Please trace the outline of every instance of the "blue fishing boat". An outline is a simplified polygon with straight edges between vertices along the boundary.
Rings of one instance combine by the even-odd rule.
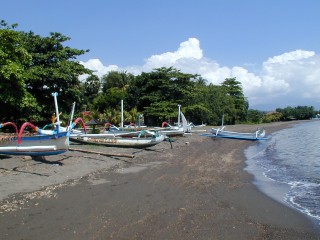
[[[220,128],[212,128],[210,134],[203,134],[203,136],[209,136],[215,138],[227,138],[231,139],[248,140],[254,141],[261,140],[266,140],[267,138],[265,135],[265,130],[261,128],[257,128],[257,130],[253,132],[248,133],[244,132],[239,132],[227,131],[225,130],[224,121],[224,114],[222,117],[222,124]]]
[[[266,137],[265,136],[265,130],[260,128],[258,128],[255,132],[249,133],[238,132],[226,131],[225,132],[224,127],[220,128],[212,128],[211,130],[211,134],[209,134],[209,136],[217,138],[227,138],[245,140],[249,140],[253,141],[260,140],[265,140],[268,138]]]
[[[54,100],[56,109],[57,123],[55,125],[55,129],[51,130],[44,130],[37,127],[31,123],[25,122],[21,127],[19,132],[16,125],[11,122],[7,122],[0,125],[0,129],[8,126],[13,126],[16,132],[12,134],[4,133],[0,133],[0,154],[13,155],[43,156],[60,154],[66,152],[69,147],[69,140],[70,130],[60,127],[59,113],[57,103],[57,93],[53,93]],[[33,133],[24,133],[27,128],[31,129]]]

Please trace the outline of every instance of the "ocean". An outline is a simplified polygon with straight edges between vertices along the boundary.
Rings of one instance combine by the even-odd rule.
[[[254,175],[254,183],[261,191],[280,202],[289,206],[299,211],[313,219],[316,225],[320,226],[320,120],[313,120],[295,125],[291,128],[281,130],[270,135],[269,139],[264,141],[260,141],[246,149],[245,153],[247,160],[247,166],[245,170]]]

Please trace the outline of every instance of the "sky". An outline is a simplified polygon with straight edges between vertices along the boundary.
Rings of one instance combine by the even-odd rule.
[[[184,73],[199,74],[210,83],[219,85],[227,78],[234,77],[241,83],[244,94],[248,99],[250,109],[271,111],[280,108],[302,106],[313,106],[316,111],[320,108],[320,1],[315,0],[147,0],[29,0],[0,0],[0,20],[4,20],[9,24],[18,23],[17,31],[31,31],[43,37],[49,36],[51,32],[57,32],[72,38],[64,44],[70,47],[90,51],[77,59],[86,67],[94,70],[96,75],[100,77],[112,70],[129,72],[137,75],[143,72],[149,72],[156,68],[172,66]]]

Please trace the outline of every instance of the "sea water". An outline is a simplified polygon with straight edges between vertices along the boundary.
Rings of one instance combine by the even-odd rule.
[[[281,130],[270,135],[268,140],[258,142],[245,150],[247,161],[247,166],[245,170],[254,175],[254,183],[262,191],[271,197],[300,211],[310,217],[320,226],[320,120],[314,120],[295,125],[291,128]]]

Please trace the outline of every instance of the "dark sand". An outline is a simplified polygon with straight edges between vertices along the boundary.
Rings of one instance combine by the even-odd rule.
[[[91,150],[135,155],[135,158],[111,157],[70,151],[62,155],[52,156],[36,160],[20,157],[1,157],[0,162],[0,185],[1,189],[0,200],[0,239],[162,239],[320,239],[320,233],[316,232],[311,220],[300,213],[270,198],[259,191],[252,183],[252,176],[242,170],[245,166],[244,149],[254,142],[225,139],[213,139],[195,134],[177,138],[171,150],[169,142],[164,142],[147,150],[125,149],[86,146],[82,147]],[[262,125],[268,133],[290,126],[289,122]],[[227,126],[227,130],[254,131],[257,126],[238,125]],[[71,146],[76,148],[81,146]]]

